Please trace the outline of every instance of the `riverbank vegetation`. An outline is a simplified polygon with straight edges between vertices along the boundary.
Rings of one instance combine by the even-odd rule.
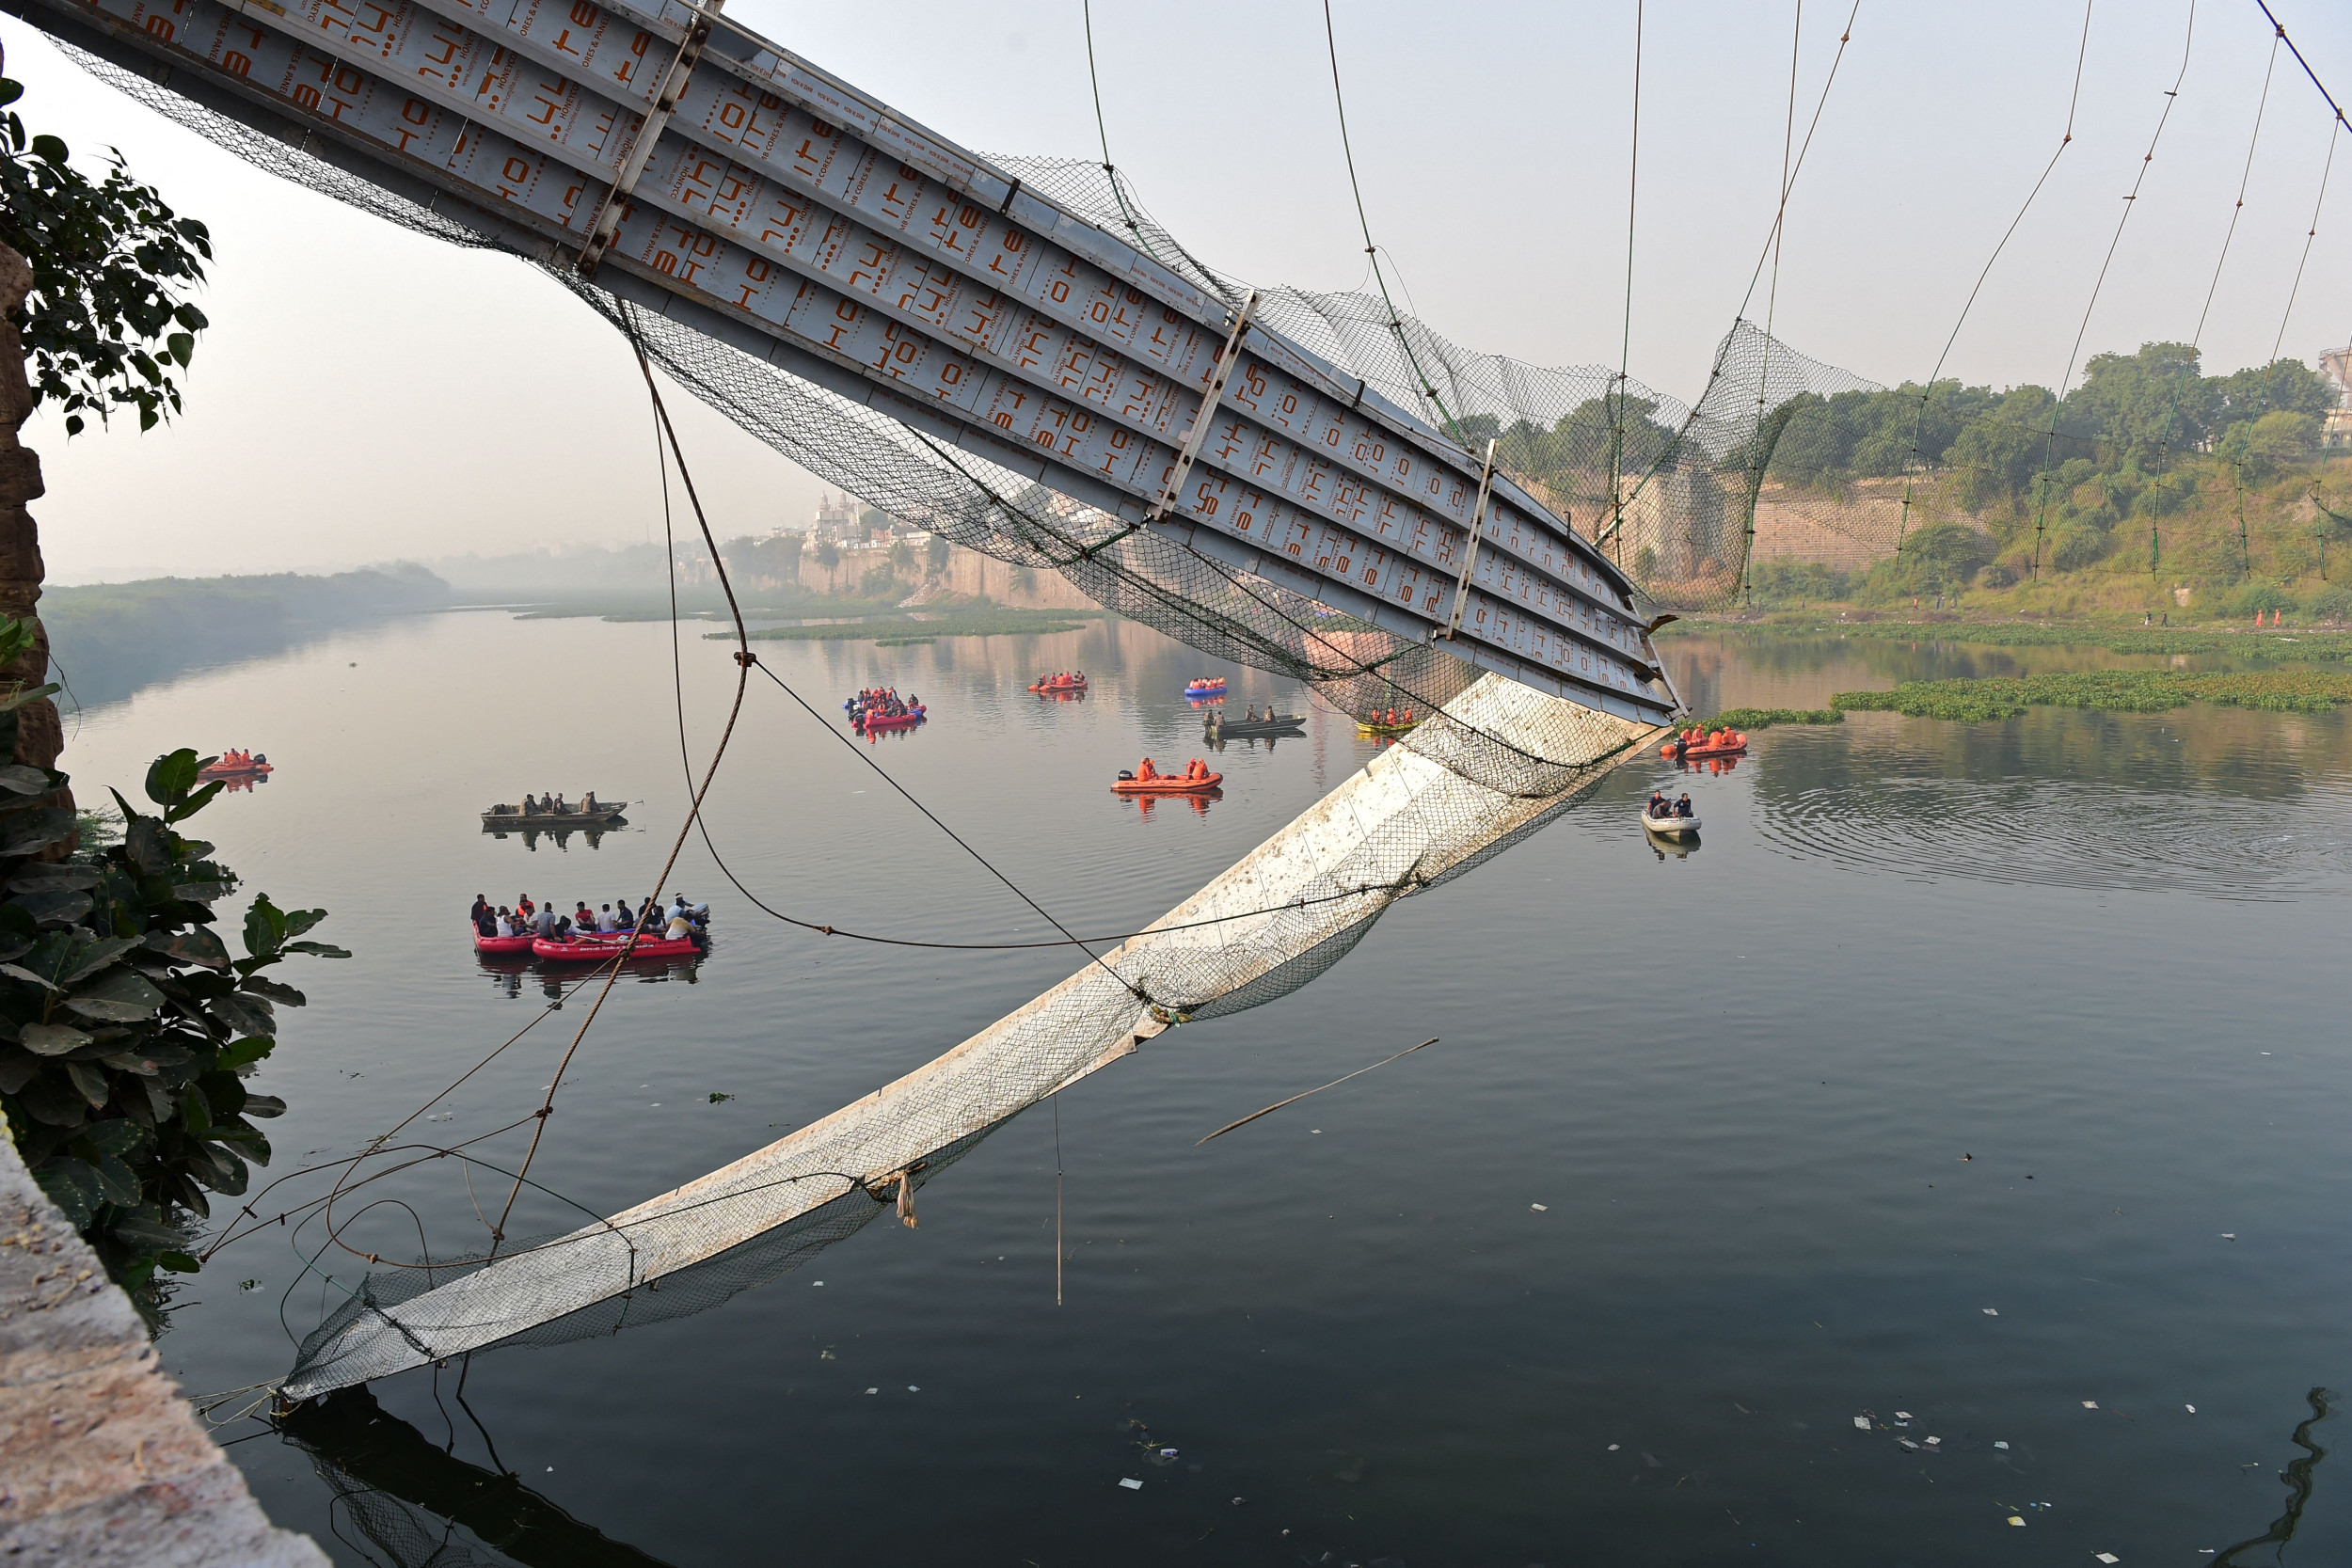
[[[178,831],[221,791],[217,783],[197,787],[202,759],[185,748],[156,759],[145,780],[153,813],[139,812],[116,793],[121,836],[62,860],[48,858],[73,841],[75,810],[51,805],[69,781],[55,769],[0,767],[0,863],[9,895],[0,909],[0,1108],[29,1172],[151,1316],[159,1303],[156,1271],[195,1272],[196,1227],[211,1213],[211,1194],[235,1198],[248,1189],[248,1166],[269,1163],[272,1146],[254,1122],[281,1114],[283,1102],[246,1085],[278,1042],[277,1008],[303,1006],[304,993],[262,973],[295,954],[342,958],[345,951],[305,938],[326,911],[281,911],[262,893],[252,897],[237,932],[246,956],[231,958],[215,907],[239,890],[238,876],[211,858],[212,846]]]
[[[2352,705],[2352,674],[2314,671],[2199,673],[2143,671],[2093,671],[2028,675],[1904,682],[1888,690],[1838,692],[1831,705],[1840,711],[1875,710],[1963,721],[1999,721],[2018,717],[2033,706],[2069,707],[2123,713],[2156,713],[2200,702],[2275,712],[2323,712]]]
[[[2328,379],[2293,359],[2208,376],[2187,344],[2147,342],[2135,353],[2098,354],[2062,401],[2044,387],[1971,388],[1956,382],[1790,399],[1767,424],[1771,441],[1733,450],[1717,466],[1727,474],[1763,459],[1756,532],[1768,556],[1752,563],[1740,599],[1743,608],[1964,606],[1977,614],[2084,615],[2140,612],[2233,622],[2279,611],[2304,623],[2352,621],[2352,453],[2322,450],[2323,421],[2341,395]]]
[[[2352,631],[2313,630],[2256,632],[2235,628],[2147,626],[2106,621],[2055,623],[1980,621],[1948,614],[1931,619],[1825,619],[1816,614],[1778,615],[1761,621],[1690,618],[1660,629],[1657,638],[1723,635],[1780,637],[1802,641],[1831,634],[1844,639],[1912,643],[1930,642],[1994,647],[2094,647],[2116,653],[2150,655],[2222,655],[2260,662],[2322,662],[2352,659]]]
[[[130,582],[47,588],[38,609],[69,698],[86,707],[119,699],[144,686],[195,668],[277,652],[310,638],[381,618],[445,607],[451,594],[447,583],[421,567],[405,563],[327,576],[283,574],[200,578],[165,578]]]

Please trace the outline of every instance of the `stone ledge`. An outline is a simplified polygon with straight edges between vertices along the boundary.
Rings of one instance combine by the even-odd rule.
[[[12,1564],[148,1565],[151,1568],[326,1568],[328,1560],[308,1537],[276,1529],[161,1367],[137,1314],[65,1218],[32,1181],[0,1121],[0,1560]]]

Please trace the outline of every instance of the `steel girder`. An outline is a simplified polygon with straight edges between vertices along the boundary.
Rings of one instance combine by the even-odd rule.
[[[1436,641],[1477,666],[1628,719],[1663,722],[1677,710],[1623,572],[1534,499],[1434,427],[1181,275],[893,110],[717,13],[660,0],[4,0],[36,24],[513,248],[557,265],[593,267],[598,285],[1044,486],[1400,635]],[[1199,440],[1191,439],[1229,340],[1240,345]]]

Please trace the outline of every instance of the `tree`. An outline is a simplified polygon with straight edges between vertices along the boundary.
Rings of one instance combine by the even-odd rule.
[[[950,558],[950,543],[944,533],[932,533],[926,547],[928,575],[938,576],[944,574],[947,569]]]
[[[904,538],[894,542],[889,551],[888,560],[895,573],[912,571],[915,564],[915,557],[912,546]]]
[[[2320,420],[2306,412],[2280,410],[2232,424],[2216,443],[2215,452],[2226,461],[2239,466],[2247,482],[2263,483],[2275,476],[2280,470],[2308,459],[2317,449],[2321,430]]]
[[[2147,342],[2132,355],[2106,353],[2094,356],[2087,362],[2082,382],[2067,396],[2060,426],[2063,435],[2113,447],[2113,461],[2134,460],[2145,467],[2156,467],[2161,454],[2194,451],[2208,435],[2216,410],[2216,384],[2201,375],[2198,349],[2178,342]],[[2065,453],[2070,456],[2082,454],[2078,444]]]
[[[0,619],[24,622],[31,629],[0,662],[0,686],[30,697],[15,710],[13,745],[0,759],[50,769],[63,745],[56,709],[41,693],[48,669],[48,641],[35,617],[43,574],[37,525],[26,506],[44,493],[37,456],[19,442],[19,429],[43,400],[62,409],[69,438],[85,429],[85,415],[135,407],[143,431],[180,408],[178,372],[187,367],[205,317],[183,296],[202,281],[211,245],[204,224],[177,216],[153,189],[133,179],[119,157],[96,183],[72,166],[67,145],[51,135],[29,135],[13,106],[0,119]],[[0,105],[12,105],[24,92],[19,84],[0,76]],[[71,810],[72,796],[61,784],[55,805]],[[51,851],[59,857],[72,850],[70,837]]]
[[[834,574],[840,562],[841,553],[837,545],[830,538],[819,543],[814,554],[816,564],[827,574],[828,594],[834,591]]]

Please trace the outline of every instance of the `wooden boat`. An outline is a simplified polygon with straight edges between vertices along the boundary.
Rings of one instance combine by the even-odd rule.
[[[1656,817],[1644,811],[1641,818],[1643,827],[1647,832],[1661,836],[1678,839],[1697,832],[1701,823],[1696,816],[1686,817]]]
[[[1214,715],[1204,724],[1204,738],[1212,741],[1284,736],[1303,734],[1304,718],[1296,715],[1279,715],[1268,719],[1251,720],[1233,720]]]
[[[530,950],[542,959],[560,962],[607,962],[622,953],[628,942],[627,932],[615,934],[533,939]],[[641,938],[628,952],[629,960],[699,957],[705,951],[701,943],[691,938],[673,939],[649,935]]]
[[[544,812],[524,813],[518,810],[488,811],[480,814],[484,828],[496,831],[598,829],[621,823],[627,802],[600,803],[594,811],[575,810],[561,813]]]
[[[1356,733],[1362,738],[1400,736],[1418,727],[1419,720],[1408,722],[1390,724],[1359,721]]]

